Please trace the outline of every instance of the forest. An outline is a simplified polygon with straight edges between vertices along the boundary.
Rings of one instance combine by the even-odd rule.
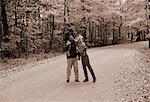
[[[86,44],[90,47],[104,46],[113,44],[128,43],[130,39],[137,41],[145,40],[145,36],[148,31],[147,29],[150,25],[145,18],[146,11],[145,9],[146,5],[144,0],[128,0],[124,1],[120,0],[1,0],[0,3],[1,4],[0,9],[0,56],[2,59],[6,57],[15,58],[26,56],[30,54],[38,54],[42,52],[47,53],[52,51],[55,52],[63,52],[64,44],[64,38],[67,31],[67,26],[68,24],[74,27],[75,31],[81,33],[85,38]]]

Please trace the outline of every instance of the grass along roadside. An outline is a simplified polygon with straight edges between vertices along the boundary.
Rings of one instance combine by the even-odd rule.
[[[49,59],[53,57],[55,57],[62,54],[63,53],[56,53],[50,52],[48,53],[32,54],[29,55],[28,58],[24,58],[8,59],[0,60],[0,78],[6,78],[9,74],[18,72],[26,70],[32,68],[34,66],[36,66],[45,62],[45,60]]]

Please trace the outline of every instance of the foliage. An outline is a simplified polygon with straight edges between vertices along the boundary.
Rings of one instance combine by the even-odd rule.
[[[143,13],[144,9],[141,9],[144,5],[142,0],[138,0],[136,3],[135,0],[127,0],[123,8],[123,12],[120,12],[118,2],[118,0],[67,0],[68,12],[67,10],[68,16],[64,17],[64,4],[64,0],[9,0],[5,0],[7,17],[9,29],[9,36],[4,37],[5,39],[9,39],[9,42],[1,42],[1,49],[4,50],[6,49],[11,50],[18,50],[22,53],[31,53],[48,52],[53,50],[57,51],[63,48],[63,41],[64,33],[63,35],[64,27],[64,19],[65,17],[68,21],[68,23],[75,25],[75,29],[83,33],[87,32],[86,33],[89,38],[89,41],[93,40],[98,41],[96,40],[101,40],[100,42],[107,43],[107,41],[105,42],[109,37],[113,35],[113,39],[118,36],[117,32],[115,36],[113,31],[119,32],[122,36],[126,36],[124,31],[126,31],[124,26],[131,25],[134,21],[136,22],[141,19],[143,19]],[[124,23],[122,25],[122,19]],[[140,15],[140,17],[136,17]],[[85,30],[86,27],[86,32]]]

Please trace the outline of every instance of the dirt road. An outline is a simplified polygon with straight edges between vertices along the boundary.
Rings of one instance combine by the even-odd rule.
[[[79,64],[80,77],[79,80],[82,81],[78,83],[74,82],[74,74],[72,69],[71,79],[71,83],[66,83],[66,60],[65,55],[59,56],[51,59],[48,63],[39,65],[34,67],[31,69],[11,75],[6,78],[2,79],[0,79],[0,102],[123,102],[123,100],[120,96],[123,92],[124,94],[125,89],[119,89],[118,84],[121,77],[119,77],[123,71],[124,70],[128,70],[128,72],[133,72],[136,70],[134,69],[139,69],[145,65],[144,63],[138,63],[140,58],[142,58],[141,53],[134,49],[133,49],[126,47],[121,47],[121,44],[120,46],[114,47],[96,48],[88,50],[91,62],[97,78],[97,82],[93,83],[90,75],[89,73],[90,79],[90,81],[86,83],[81,82],[84,80],[82,67],[80,61]],[[143,80],[137,80],[137,81],[142,83]],[[136,83],[132,82],[130,87],[133,88],[132,84]],[[129,73],[128,79],[130,79],[131,75]]]

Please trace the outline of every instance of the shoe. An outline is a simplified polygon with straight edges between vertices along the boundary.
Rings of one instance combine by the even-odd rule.
[[[96,82],[96,78],[94,78],[93,80],[94,84]]]
[[[70,80],[65,81],[68,83],[69,81]]]
[[[77,78],[75,81],[76,82],[80,82]]]
[[[88,82],[90,80],[86,79],[84,80],[82,81],[84,82]]]

